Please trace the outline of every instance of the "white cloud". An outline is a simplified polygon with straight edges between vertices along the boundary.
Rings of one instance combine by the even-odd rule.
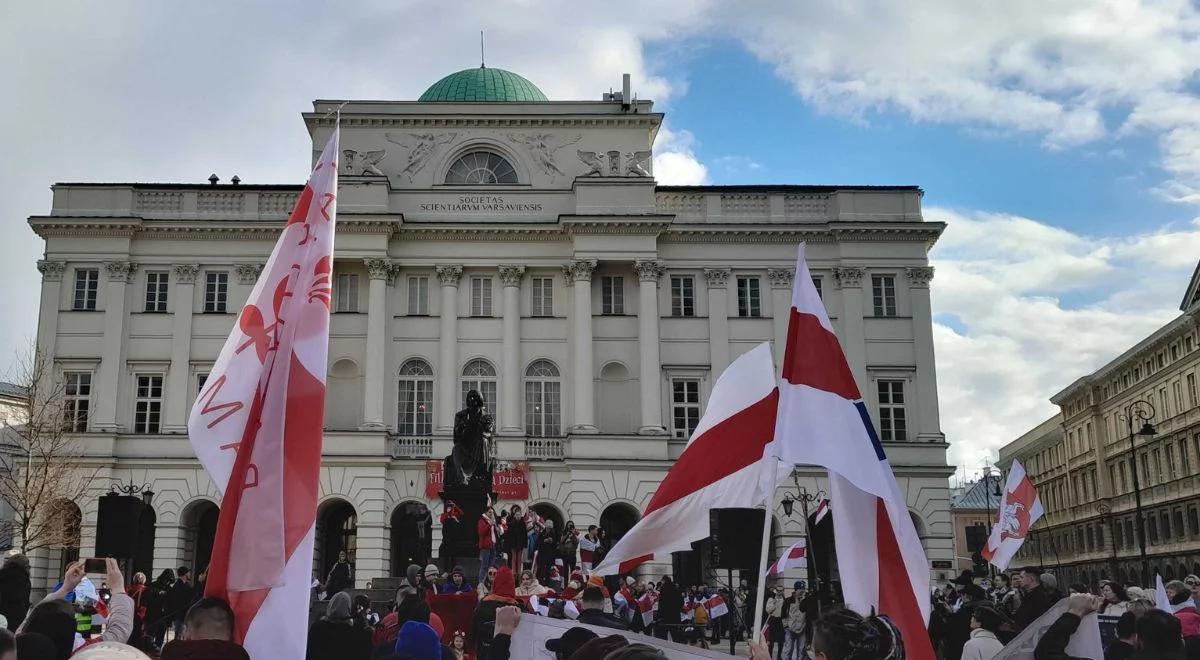
[[[687,130],[674,131],[664,124],[660,129],[656,138],[654,147],[653,170],[657,182],[664,185],[702,185],[710,182],[708,168],[694,155],[695,136]]]
[[[950,463],[977,470],[981,460],[1056,412],[1048,398],[1078,378],[1103,365],[1180,313],[1177,307],[1200,252],[1200,218],[1186,227],[1165,227],[1149,232],[1094,237],[1071,233],[1030,218],[931,207],[925,210],[926,219],[945,221],[948,229],[929,256],[937,271],[932,292],[934,315],[951,315],[956,323],[934,323],[943,429],[952,443]]]

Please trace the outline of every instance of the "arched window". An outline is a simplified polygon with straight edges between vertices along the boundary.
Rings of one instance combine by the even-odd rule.
[[[518,179],[514,168],[506,159],[495,153],[487,151],[475,151],[463,155],[452,164],[447,173],[445,184],[472,185],[517,184]]]
[[[484,402],[484,409],[495,417],[495,413],[498,409],[497,402],[497,381],[495,368],[488,362],[482,359],[473,359],[465,365],[462,373],[461,390],[461,404],[465,407],[467,393],[471,390],[477,390],[481,395]]]
[[[539,359],[529,365],[526,371],[526,430],[529,435],[535,437],[552,437],[561,435],[561,386],[558,369],[549,360]]]
[[[401,366],[399,380],[397,431],[400,435],[427,435],[433,432],[433,372],[428,363],[420,359],[410,359]]]

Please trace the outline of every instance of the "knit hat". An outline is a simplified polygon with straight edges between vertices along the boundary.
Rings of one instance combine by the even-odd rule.
[[[434,564],[430,563],[424,570],[424,576],[428,579],[433,579],[438,577],[439,573],[438,567]]]
[[[349,594],[343,591],[337,593],[330,599],[324,619],[324,620],[337,623],[349,623],[351,620],[351,600]]]
[[[435,630],[427,624],[408,620],[402,627],[397,637],[394,649],[396,655],[405,656],[417,660],[441,660],[442,654],[441,642]]]
[[[465,569],[461,566],[457,565],[452,568],[450,574],[452,578],[455,575],[465,576]]]
[[[419,580],[422,568],[416,564],[410,564],[407,568],[406,573],[409,584],[416,585]]]
[[[492,595],[510,598],[515,598],[515,580],[511,568],[505,566],[498,570],[494,579],[491,591]]]
[[[806,588],[806,583],[802,580],[796,580],[793,585],[793,589],[797,589],[797,590]]]

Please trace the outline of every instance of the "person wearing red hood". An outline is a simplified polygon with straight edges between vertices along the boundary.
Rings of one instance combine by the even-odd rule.
[[[182,638],[167,643],[162,649],[161,660],[249,660],[249,655],[241,646],[232,641],[234,632],[234,612],[224,600],[212,596],[200,600],[187,611],[184,621]]]
[[[471,638],[474,644],[474,654],[477,659],[484,660],[490,658],[492,640],[495,632],[496,612],[500,607],[515,606],[527,612],[524,601],[517,599],[515,593],[515,582],[512,570],[508,566],[500,568],[497,572],[491,592],[479,603],[474,615]]]

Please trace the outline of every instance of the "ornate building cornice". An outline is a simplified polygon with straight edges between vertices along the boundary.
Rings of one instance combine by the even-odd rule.
[[[198,264],[179,264],[174,266],[174,276],[178,284],[194,284],[198,275],[200,268]]]
[[[235,273],[240,284],[245,285],[252,285],[256,283],[258,277],[264,268],[266,264],[237,264],[235,267]]]
[[[369,279],[374,280],[382,280],[387,281],[393,277],[393,265],[389,260],[380,258],[367,258],[362,261],[368,272]]]
[[[862,284],[862,280],[865,275],[866,269],[860,266],[842,266],[833,268],[833,273],[835,282],[839,288],[859,288]]]
[[[596,259],[579,259],[570,261],[562,267],[568,283],[591,280],[592,274],[598,263]]]
[[[905,268],[905,274],[909,281],[911,287],[928,287],[934,276],[934,267],[930,266],[909,266]]]
[[[662,261],[652,260],[640,260],[635,261],[634,268],[638,275],[640,281],[650,281],[657,282],[665,273],[665,266]]]
[[[505,264],[498,267],[501,282],[504,287],[519,287],[524,273],[525,273],[526,267],[522,265],[511,265]]]
[[[458,286],[460,280],[462,275],[463,269],[463,265],[437,265],[435,269],[438,280],[444,286]]]
[[[703,273],[708,289],[722,288],[726,288],[728,280],[731,274],[731,269],[725,268],[704,268]]]
[[[138,263],[127,261],[109,261],[104,263],[104,267],[108,281],[126,283],[132,280],[132,276],[136,271],[138,267]]]
[[[64,274],[66,269],[66,261],[61,261],[38,260],[37,267],[43,277],[43,281],[57,282],[62,280]]]
[[[771,288],[780,289],[791,289],[793,286],[795,272],[794,269],[787,267],[772,267],[767,269],[768,280]]]
[[[345,115],[341,116],[341,127],[398,128],[442,128],[447,129],[470,128],[515,128],[525,130],[533,128],[580,128],[611,127],[615,125],[652,127],[661,124],[661,114],[649,113],[632,115],[570,116],[565,117],[553,116],[439,116]],[[332,126],[337,122],[330,118],[319,117],[314,113],[306,113],[305,118],[313,126]]]

